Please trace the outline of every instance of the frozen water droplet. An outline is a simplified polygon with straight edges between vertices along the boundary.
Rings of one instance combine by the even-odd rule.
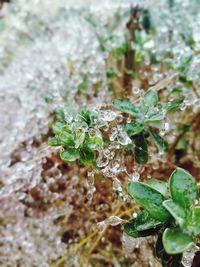
[[[133,86],[132,91],[134,95],[135,93],[135,95],[139,94],[140,90],[140,88]]]
[[[118,116],[116,117],[117,123],[121,123],[123,121],[123,117],[120,113],[120,115],[116,115]]]
[[[138,215],[135,211],[132,216],[134,217],[132,218],[136,218]]]
[[[86,195],[86,197],[90,202],[93,198],[93,191],[89,190]]]
[[[165,130],[168,131],[169,131],[170,127],[170,125],[167,121],[164,125]]]
[[[119,131],[117,137],[117,141],[122,145],[127,145],[131,143],[132,142],[127,133],[120,127],[119,126]]]
[[[186,106],[184,101],[180,106],[180,108],[183,112],[186,108]]]
[[[113,111],[109,110],[110,111],[102,111],[101,115],[103,120],[108,121],[108,122],[112,121],[116,118],[117,114]]]
[[[79,179],[79,177],[77,176],[72,176],[71,180],[73,185],[76,185],[78,183]]]
[[[97,223],[97,226],[100,233],[101,233],[106,229],[106,225],[105,221],[104,221]]]
[[[193,249],[188,250],[183,253],[182,263],[184,267],[191,267],[192,265],[193,259],[195,254],[199,249],[200,248],[196,246],[192,248]]]
[[[109,166],[105,167],[102,171],[103,175],[106,177],[114,177],[114,173],[113,173],[111,168]]]
[[[92,128],[91,127],[88,131],[88,132],[91,138],[92,137],[96,136],[96,130]]]
[[[131,180],[134,181],[138,181],[140,177],[140,174],[138,172],[134,172],[132,175]]]
[[[114,141],[117,137],[118,133],[117,128],[113,128],[112,130],[111,128],[111,134],[109,139],[111,140],[109,141]]]
[[[100,151],[99,154],[99,155],[96,161],[97,165],[97,166],[101,168],[102,167],[106,167],[104,166],[108,165],[109,161],[108,157],[104,154],[104,151]]]
[[[112,168],[112,172],[116,174],[120,172],[121,171],[121,167],[119,163],[118,162],[114,162],[112,165],[111,170]]]
[[[120,183],[119,179],[115,178],[113,180],[113,189],[118,192],[122,192],[121,181]]]
[[[120,217],[116,216],[111,216],[105,220],[105,223],[111,225],[112,226],[116,226],[122,223],[123,221]]]

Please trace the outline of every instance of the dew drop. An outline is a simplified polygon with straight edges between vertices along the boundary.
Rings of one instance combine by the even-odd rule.
[[[195,254],[199,249],[200,248],[196,246],[191,249],[184,252],[183,253],[182,263],[184,267],[191,267],[192,265],[193,259]]]
[[[115,178],[113,180],[113,189],[118,192],[122,192],[121,181],[120,183],[119,179]]]
[[[102,111],[101,115],[103,120],[108,121],[108,122],[112,121],[116,118],[117,114],[113,111],[109,110],[110,111]]]
[[[106,230],[106,225],[105,221],[103,221],[98,223],[97,222],[97,226],[100,233],[104,232],[105,228]]]
[[[120,217],[116,216],[112,215],[114,216],[111,216],[105,220],[105,223],[111,225],[112,226],[116,226],[122,223],[123,221]]]
[[[100,151],[99,153],[99,157],[98,155],[96,162],[98,167],[101,167],[99,168],[107,166],[109,162],[109,158],[104,154],[104,151]]]
[[[140,177],[140,174],[138,172],[134,172],[131,177],[131,180],[134,181],[138,181]]]
[[[135,93],[135,95],[139,94],[140,90],[140,88],[133,86],[132,91],[134,95]]]

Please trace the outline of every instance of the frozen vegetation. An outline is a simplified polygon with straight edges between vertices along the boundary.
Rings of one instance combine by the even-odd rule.
[[[125,188],[128,182],[153,176],[167,178],[176,164],[187,168],[199,181],[200,155],[199,113],[200,109],[200,38],[199,34],[200,22],[200,5],[198,0],[167,1],[145,0],[147,1],[83,0],[74,1],[68,0],[16,0],[12,3],[4,4],[0,12],[0,204],[0,266],[4,267],[109,266],[157,267],[161,266],[151,251],[155,237],[134,239],[122,234],[119,228],[127,219],[124,215],[137,215],[138,207],[131,207],[131,201]],[[162,108],[162,121],[158,129],[159,135],[165,139],[170,148],[167,156],[150,142],[148,163],[146,167],[139,162],[133,164],[129,154],[122,155],[119,151],[123,151],[131,144],[132,139],[123,127],[124,119],[118,111],[111,106],[112,100],[121,96],[121,81],[123,77],[121,55],[124,51],[124,44],[127,40],[127,24],[129,20],[131,7],[138,5],[150,11],[154,32],[141,31],[131,48],[136,52],[138,77],[126,72],[135,77],[132,81],[128,99],[137,105],[149,87],[158,92],[162,103],[170,103],[181,98],[180,111],[168,115],[166,110]],[[57,155],[59,148],[49,146],[48,141],[53,135],[51,125],[63,112],[73,134],[77,134],[76,127],[89,128],[79,121],[79,112],[84,108],[89,108],[97,117],[94,133],[90,128],[90,135],[108,139],[109,146],[98,149],[98,155],[96,159],[97,171],[79,164],[64,164]],[[183,259],[184,266],[190,266],[197,247],[185,252]],[[89,243],[96,234],[106,245],[98,248],[99,240]],[[110,239],[102,235],[109,230]],[[193,130],[182,130],[194,124]],[[131,117],[125,117],[127,123],[131,123]],[[153,126],[146,122],[145,129]],[[175,150],[179,159],[174,160]],[[159,110],[155,105],[153,112]],[[101,132],[102,124],[106,130]],[[180,150],[184,155],[179,158]],[[136,254],[132,255],[136,248]],[[115,234],[113,228],[117,229]]]

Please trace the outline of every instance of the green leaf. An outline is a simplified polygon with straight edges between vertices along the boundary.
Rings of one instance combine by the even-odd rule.
[[[151,29],[151,22],[152,24],[151,19],[151,15],[149,10],[147,9],[143,9],[142,12],[142,25],[144,29],[148,34]]]
[[[141,99],[141,104],[140,108],[141,108],[143,113],[145,114],[149,111],[152,112],[151,110],[157,105],[158,101],[158,97],[156,92],[151,90],[150,90],[146,92],[142,100]],[[155,112],[154,113],[155,115]]]
[[[138,49],[135,51],[135,61],[138,62],[142,62],[144,59],[144,52]]]
[[[175,100],[171,102],[169,102],[165,104],[162,106],[164,110],[166,110],[168,112],[179,110],[181,105],[183,101],[182,99],[180,100]]]
[[[181,254],[171,255],[167,254],[164,249],[162,239],[162,234],[160,234],[157,239],[155,249],[156,257],[157,257],[161,260],[162,264],[163,267],[175,267],[180,266],[180,265],[182,258],[182,252]]]
[[[96,119],[97,121],[97,116],[98,116],[97,112],[94,111],[96,110],[83,109],[79,114],[79,116],[80,120],[87,123],[89,127],[90,127],[94,126]]]
[[[142,132],[144,128],[143,124],[136,122],[132,123],[127,123],[125,127],[125,130],[130,137],[134,136]]]
[[[73,135],[63,131],[59,133],[58,137],[59,141],[63,144],[61,145],[66,145],[73,146],[74,144],[74,140]]]
[[[112,80],[112,79],[116,78],[118,74],[114,68],[112,67],[108,69],[106,73],[107,78]]]
[[[192,214],[191,219],[190,217],[188,221],[187,229],[191,232],[196,236],[200,234],[200,207],[194,207],[192,210]]]
[[[195,178],[188,172],[181,168],[178,168],[171,174],[170,179],[170,190],[172,197],[173,201],[180,205],[181,206],[186,209],[190,207],[195,201],[198,197],[198,190]]]
[[[60,121],[65,121],[65,113],[63,108],[58,108],[55,110],[56,118]]]
[[[189,249],[193,246],[195,245],[195,241],[193,237],[181,231],[183,230],[179,229],[180,228],[172,229],[166,228],[163,234],[163,243],[165,250],[168,254],[178,254],[183,252]]]
[[[93,162],[95,158],[95,154],[94,151],[92,151],[89,147],[85,146],[80,150],[80,159],[83,164],[87,164],[89,165]]]
[[[147,162],[148,160],[148,148],[146,140],[143,134],[143,133],[140,134],[135,136],[134,140],[135,146],[135,158],[137,162],[138,163],[143,164]]]
[[[89,83],[88,77],[89,76],[85,75],[84,74],[82,82],[79,84],[78,88],[81,93],[86,93]]]
[[[102,138],[98,137],[90,137],[87,141],[87,146],[92,150],[96,150],[100,148],[103,144],[103,142]]]
[[[51,146],[60,146],[61,144],[59,140],[57,139],[59,138],[53,137],[55,138],[50,138],[52,139],[48,140],[48,144]]]
[[[91,122],[91,111],[87,109],[85,109],[81,111],[79,115],[80,119],[85,122],[90,126]]]
[[[170,218],[170,214],[168,212],[162,205],[162,204],[165,199],[163,195],[148,185],[143,183],[137,182],[130,182],[128,186],[128,193],[129,193],[131,197],[133,197],[138,204],[149,212],[149,213],[153,218],[162,222],[167,220]]]
[[[52,129],[54,133],[55,134],[59,134],[62,130],[62,129],[65,124],[61,122],[56,122],[52,125]]]
[[[151,121],[147,122],[147,124],[149,127],[153,127],[159,129],[162,127],[162,120],[157,120],[159,121]]]
[[[174,200],[168,199],[170,200],[165,200],[163,203],[163,205],[169,212],[174,218],[179,225],[182,226],[183,226],[186,220],[186,214],[183,208],[174,202],[172,201]]]
[[[61,151],[60,152],[60,158],[65,162],[72,162],[79,158],[79,154],[78,150],[77,150],[73,148],[71,148]]]
[[[151,217],[148,212],[144,210],[135,218],[133,219],[129,222],[124,225],[124,232],[128,235],[136,238],[137,237],[142,237],[150,235],[154,233],[157,227],[161,226],[162,224],[162,222],[156,220]]]
[[[119,60],[124,57],[124,55],[126,51],[126,43],[122,43],[119,47],[115,48],[113,52],[113,57],[118,60]]]
[[[151,179],[146,182],[151,188],[152,188],[156,190],[162,194],[162,195],[166,197],[168,194],[168,184],[167,182],[156,179]]]
[[[134,42],[141,45],[143,44],[143,40],[141,32],[138,30],[137,31],[136,29],[135,34]]]
[[[158,96],[156,92],[151,90],[150,90],[146,92],[143,98],[144,103],[150,108],[156,106],[158,102]]]
[[[151,215],[145,210],[143,211],[136,217],[135,222],[135,226],[137,231],[141,231],[148,230],[154,228],[154,229],[162,224],[163,223],[151,217]]]
[[[164,139],[154,132],[155,131],[149,130],[150,137],[159,150],[163,152],[166,152],[168,147],[167,144]]]
[[[80,131],[80,130],[76,132],[76,133],[75,148],[79,148],[83,143],[85,139],[86,134],[85,133],[84,131]]]
[[[127,100],[123,99],[117,99],[113,101],[113,106],[118,110],[122,112],[130,114],[136,117],[140,117],[141,116],[141,112],[140,111],[134,104]]]
[[[182,140],[181,138],[175,148],[177,150],[186,150],[187,148],[188,143],[187,142],[183,137]]]
[[[189,67],[191,62],[193,58],[193,55],[188,55],[190,56],[186,55],[188,56],[183,56],[181,59],[180,65],[179,65],[178,69],[181,73],[185,73]],[[182,34],[182,36],[185,42],[187,43],[189,41],[185,38],[187,37]],[[190,41],[191,43],[191,40],[193,44],[194,40],[192,41],[192,36]],[[187,45],[189,45],[188,43]]]
[[[157,111],[159,112],[155,112],[151,114],[148,114],[148,118],[145,119],[145,123],[149,123],[148,124],[162,121],[163,120],[165,115],[164,114],[162,111]]]
[[[140,236],[139,232],[135,229],[135,222],[133,219],[132,221],[124,224],[123,230],[126,235],[127,233],[127,235],[135,238],[140,237]]]

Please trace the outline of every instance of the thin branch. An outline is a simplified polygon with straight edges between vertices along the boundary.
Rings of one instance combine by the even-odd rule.
[[[130,70],[135,70],[136,66],[135,57],[135,51],[132,47],[132,42],[133,42],[135,38],[135,34],[137,30],[141,30],[140,29],[139,19],[141,15],[141,8],[140,8],[137,6],[132,8],[132,13],[129,21],[126,26],[127,26],[128,33],[127,34],[127,49],[125,55],[125,70]],[[131,75],[126,71],[125,71],[124,76],[124,82],[123,80],[124,89],[126,90],[125,94],[128,96],[131,95],[132,91],[132,75]]]

